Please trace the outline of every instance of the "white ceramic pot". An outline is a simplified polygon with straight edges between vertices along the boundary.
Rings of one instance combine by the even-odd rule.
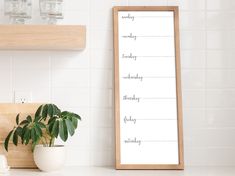
[[[45,147],[42,145],[37,145],[34,150],[34,160],[37,166],[41,171],[50,172],[59,170],[63,167],[65,160],[66,153],[65,150],[65,146],[61,145],[57,145],[52,147]]]

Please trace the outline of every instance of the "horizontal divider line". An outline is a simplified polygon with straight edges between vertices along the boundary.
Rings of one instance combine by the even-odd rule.
[[[147,77],[144,76],[143,78],[160,78],[158,79],[163,78],[171,78],[172,79],[177,77],[163,77],[151,76],[145,76]]]
[[[131,39],[137,40],[135,39],[138,38],[174,38],[174,36],[143,36],[145,35],[141,36],[142,35],[136,36],[138,35],[134,36],[136,35],[133,36],[123,35],[122,38]]]
[[[176,140],[141,140],[141,142],[179,142]]]
[[[172,79],[177,77],[157,77],[157,76],[146,76],[146,77],[145,76],[141,76],[141,78],[159,78],[159,79],[169,78]],[[136,78],[134,76],[131,76],[131,78],[124,76],[122,78],[124,79],[138,79],[138,78]],[[140,78],[139,78],[140,79]]]
[[[212,91],[235,91],[235,87],[228,88],[224,87],[223,89],[223,87],[219,88],[207,88],[201,87],[203,88],[185,88],[181,91],[185,92],[184,91],[188,92],[193,91],[201,91],[205,92]]]
[[[177,99],[174,97],[140,97],[140,99]]]
[[[177,119],[142,119],[134,118],[132,119],[141,120],[150,120],[148,121],[153,120],[172,120],[177,121]]]
[[[138,36],[135,37],[139,37],[154,37],[152,38],[159,37],[167,37],[165,38],[169,37],[173,37],[172,38],[175,36],[143,36],[145,35],[141,36],[142,35]]]
[[[173,16],[134,16],[134,18],[149,18],[147,17],[151,18],[155,18],[156,17],[157,18],[166,17],[170,18],[168,17],[173,18]]]
[[[136,56],[137,58],[140,57],[145,57],[149,58],[150,57],[150,58],[155,57],[174,57],[176,56]]]

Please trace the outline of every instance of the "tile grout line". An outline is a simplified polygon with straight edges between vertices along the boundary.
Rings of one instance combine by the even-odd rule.
[[[92,49],[90,47],[91,43],[90,45],[90,37],[87,37],[89,41],[89,43],[87,42],[89,45],[90,46],[87,46],[88,51],[89,50],[88,54],[89,62],[89,114],[88,112],[89,120],[89,126],[88,124],[89,128],[89,146],[92,146],[91,145],[91,144],[92,134],[91,136],[92,130],[91,131],[92,127],[92,115],[91,110],[92,112],[91,103],[92,99],[91,94],[92,96],[91,81],[91,72],[92,68],[91,63],[91,51]],[[91,25],[91,0],[89,0],[88,3],[89,8],[88,9],[89,13],[88,22],[89,26],[87,28],[88,32],[87,30],[87,35],[90,35]],[[89,159],[88,165],[90,166],[93,166],[92,159],[92,152],[91,147],[90,147],[89,148],[89,153],[88,151],[89,157],[88,155]]]
[[[181,90],[188,92],[192,91],[196,92],[207,91],[205,92],[210,91],[224,91],[222,92],[230,91],[234,92],[235,91],[235,87],[231,88],[225,88],[227,87],[223,88],[184,88]]]
[[[224,107],[209,107],[206,109],[213,111],[211,110],[215,111],[213,110],[224,111],[235,111],[235,108],[229,107],[231,108],[227,107],[228,108]],[[186,110],[190,109],[197,110],[205,110],[205,107],[201,107],[189,106],[185,106],[184,110],[185,109]]]
[[[49,60],[49,71],[50,69],[49,74],[50,86],[49,90],[50,88],[50,102],[53,103],[52,100],[52,57],[50,53]]]
[[[235,67],[233,68],[234,67],[229,68],[223,67],[208,67],[202,68],[203,67],[199,68],[201,67],[196,68],[195,66],[195,68],[191,67],[193,68],[187,67],[182,67],[181,66],[182,70],[187,71],[200,71],[205,69],[205,68],[208,70],[206,71],[235,71]]]
[[[12,94],[11,101],[13,103],[15,103],[14,98],[15,97],[14,93],[13,80],[14,69],[13,68],[13,57],[11,54],[10,61],[10,65],[11,79],[10,77],[11,81],[11,91],[12,89],[11,96]]]
[[[205,65],[204,69],[205,67],[204,74],[205,78],[203,79],[205,79],[205,83],[204,88],[205,88],[204,95],[204,99],[205,103],[204,101],[205,105],[204,103],[205,108],[204,115],[204,119],[206,122],[207,116],[207,66],[208,68],[207,64],[208,66],[207,61],[207,48],[208,50],[207,43],[207,27],[208,29],[207,20],[207,0],[205,0],[204,5],[205,5],[205,9],[204,14],[205,12],[204,16],[205,15],[204,19],[205,21],[205,54],[204,52],[205,56]]]

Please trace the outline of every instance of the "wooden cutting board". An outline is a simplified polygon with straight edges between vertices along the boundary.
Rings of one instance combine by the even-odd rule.
[[[8,165],[12,168],[36,168],[33,158],[32,150],[30,145],[26,146],[19,144],[17,147],[12,144],[12,141],[9,145],[9,151],[7,152],[5,151],[4,146],[4,141],[8,134],[13,128],[16,123],[15,122],[15,118],[18,113],[20,113],[20,120],[24,119],[28,114],[33,115],[37,109],[40,105],[38,104],[0,104],[0,154],[2,154],[6,155],[8,161]]]

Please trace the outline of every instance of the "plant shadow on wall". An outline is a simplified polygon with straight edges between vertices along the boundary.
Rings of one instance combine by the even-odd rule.
[[[64,146],[60,145],[55,145],[55,139],[59,137],[65,142],[67,141],[69,135],[73,136],[78,125],[78,121],[82,119],[79,115],[72,112],[65,111],[61,111],[56,105],[52,104],[42,104],[37,110],[33,118],[30,114],[22,121],[20,121],[20,113],[16,117],[16,125],[9,133],[5,140],[4,145],[5,148],[8,152],[8,146],[10,141],[13,141],[13,144],[17,146],[19,142],[25,145],[32,144],[32,150],[34,153],[34,160],[39,169],[43,171],[53,171],[59,169],[63,165],[65,158]]]

